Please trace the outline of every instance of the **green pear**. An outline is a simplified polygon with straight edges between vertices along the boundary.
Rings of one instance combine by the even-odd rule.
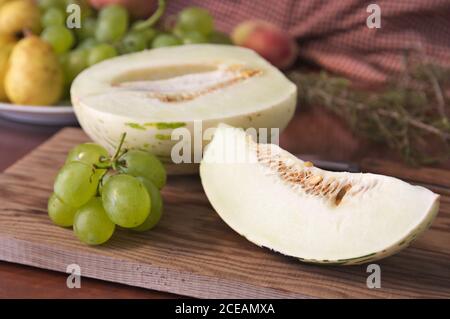
[[[50,45],[36,36],[28,36],[22,40],[14,47],[9,60],[9,66],[5,78],[5,90],[8,97],[12,103],[30,105],[51,105],[57,102],[61,97],[63,90],[63,73],[57,56]]]
[[[41,17],[39,8],[35,2],[31,0],[17,0],[13,1],[9,1],[3,4],[0,8],[0,33],[12,35],[27,31],[37,34],[41,31],[40,17]]]

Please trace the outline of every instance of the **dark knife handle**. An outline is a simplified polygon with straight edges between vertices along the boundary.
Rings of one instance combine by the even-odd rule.
[[[309,161],[313,163],[317,167],[326,170],[340,172],[350,172],[355,173],[361,171],[358,164],[353,162],[337,161],[332,161],[319,159],[313,156],[308,155],[296,154],[296,157],[304,161]]]

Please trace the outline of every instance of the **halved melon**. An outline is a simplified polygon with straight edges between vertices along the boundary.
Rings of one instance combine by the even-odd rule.
[[[258,144],[241,129],[219,126],[212,141],[208,146],[200,166],[200,175],[205,192],[212,205],[220,216],[230,227],[253,243],[308,262],[338,264],[358,264],[386,257],[405,247],[430,225],[438,210],[439,196],[425,188],[411,185],[395,178],[382,175],[325,171],[297,158],[273,144]]]
[[[194,121],[199,121],[203,130],[216,126],[221,122],[240,127],[259,127],[284,129],[295,111],[297,88],[281,72],[261,57],[251,50],[235,46],[202,44],[160,48],[122,56],[98,64],[81,73],[74,82],[71,89],[71,97],[79,122],[87,134],[96,142],[111,150],[116,146],[122,132],[127,132],[126,146],[148,150],[166,161],[170,161],[172,148],[179,140],[171,140],[172,130],[179,128],[187,128],[194,135]],[[204,140],[199,144],[192,143],[192,153],[197,152],[209,141]]]

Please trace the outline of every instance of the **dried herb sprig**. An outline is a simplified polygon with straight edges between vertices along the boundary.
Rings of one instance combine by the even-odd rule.
[[[383,143],[400,153],[407,162],[414,164],[426,164],[444,161],[450,159],[450,106],[448,89],[450,85],[450,69],[441,67],[430,63],[422,63],[412,66],[408,58],[405,63],[405,72],[388,84],[383,91],[357,90],[351,87],[351,82],[344,78],[333,76],[326,72],[314,73],[304,73],[297,69],[287,75],[298,85],[300,102],[302,106],[324,106],[344,119],[356,133],[375,141]]]

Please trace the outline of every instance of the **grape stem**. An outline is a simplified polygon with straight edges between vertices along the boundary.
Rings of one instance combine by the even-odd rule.
[[[161,17],[163,15],[166,8],[166,0],[158,0],[158,7],[156,11],[146,20],[136,24],[134,27],[134,30],[139,31],[150,28],[151,27],[156,24]]]
[[[122,154],[121,150],[126,137],[126,132],[125,132],[121,134],[119,143],[116,149],[115,153],[111,159],[111,164],[113,169],[116,170],[116,166],[117,160]]]
[[[115,171],[117,167],[117,161],[119,157],[123,155],[126,151],[126,150],[121,151],[126,137],[126,133],[125,132],[121,134],[118,146],[117,147],[114,154],[111,158],[110,160],[103,158],[98,164],[94,164],[94,168],[97,169],[104,169],[109,170],[107,169],[113,168]]]
[[[103,169],[105,170],[102,175],[98,187],[103,183],[103,179],[104,177],[107,173],[109,169],[117,170],[117,166],[118,158],[124,154],[127,150],[121,151],[126,137],[126,132],[125,132],[121,134],[120,138],[119,143],[112,158],[108,161],[104,161],[106,163],[94,164],[94,169],[93,174],[95,173],[95,169]],[[97,193],[99,193],[99,189],[97,189]]]

